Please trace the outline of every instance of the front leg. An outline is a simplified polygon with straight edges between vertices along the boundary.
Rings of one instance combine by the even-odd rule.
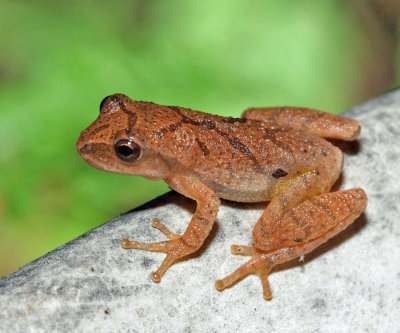
[[[152,273],[152,277],[155,282],[159,282],[165,272],[175,261],[192,253],[199,249],[210,232],[217,215],[220,204],[220,200],[212,190],[207,187],[196,178],[189,176],[175,176],[165,180],[171,188],[197,202],[197,208],[186,230],[182,236],[173,233],[158,220],[153,220],[152,226],[163,232],[170,240],[153,243],[144,243],[123,239],[121,246],[127,249],[138,249],[150,251],[162,252],[167,255],[162,263],[156,272]]]

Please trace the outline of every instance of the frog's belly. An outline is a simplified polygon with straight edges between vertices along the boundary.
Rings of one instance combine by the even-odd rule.
[[[203,182],[216,193],[220,198],[233,201],[240,202],[262,202],[271,200],[273,189],[277,186],[278,181],[270,180],[272,181],[265,181],[256,183],[246,184],[249,186],[226,186],[208,181]]]
[[[235,190],[237,191],[227,192],[220,192],[216,191],[216,193],[220,198],[233,201],[240,202],[249,202],[247,203],[255,202],[259,202],[270,201],[271,199],[271,194],[265,191],[242,191],[244,190],[239,191]]]

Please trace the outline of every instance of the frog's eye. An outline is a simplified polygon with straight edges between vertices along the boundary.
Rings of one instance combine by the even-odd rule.
[[[100,113],[105,102],[110,96],[107,96],[101,101],[100,106]]]
[[[117,156],[122,160],[127,162],[131,162],[136,161],[140,159],[142,155],[142,150],[140,146],[136,143],[133,141],[125,139],[120,139],[114,146],[115,151]]]

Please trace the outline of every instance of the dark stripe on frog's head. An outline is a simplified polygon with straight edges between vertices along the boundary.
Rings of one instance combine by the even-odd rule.
[[[81,148],[79,149],[79,153],[82,154],[92,154],[98,151],[106,152],[110,152],[110,147],[108,144],[102,143],[88,143],[90,144],[86,144]]]
[[[88,136],[92,136],[97,134],[102,131],[106,129],[110,126],[109,124],[105,124],[105,125],[100,126],[96,128],[88,134],[90,135]]]
[[[137,119],[137,118],[136,114],[132,112],[127,109],[124,103],[118,96],[119,95],[112,95],[110,98],[119,105],[120,109],[126,114],[128,115],[128,127],[133,133],[133,128],[136,123]]]

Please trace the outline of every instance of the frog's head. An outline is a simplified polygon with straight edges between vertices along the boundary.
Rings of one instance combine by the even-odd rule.
[[[126,96],[121,94],[114,94],[103,99],[100,105],[100,113],[97,119],[87,128],[81,134],[77,143],[77,149],[79,153],[87,163],[101,170],[123,174],[138,175],[151,179],[160,179],[167,171],[167,167],[165,162],[158,152],[153,149],[149,148],[145,141],[146,137],[142,135],[143,131],[143,114],[147,113],[143,108],[148,103],[142,102],[134,102]]]

